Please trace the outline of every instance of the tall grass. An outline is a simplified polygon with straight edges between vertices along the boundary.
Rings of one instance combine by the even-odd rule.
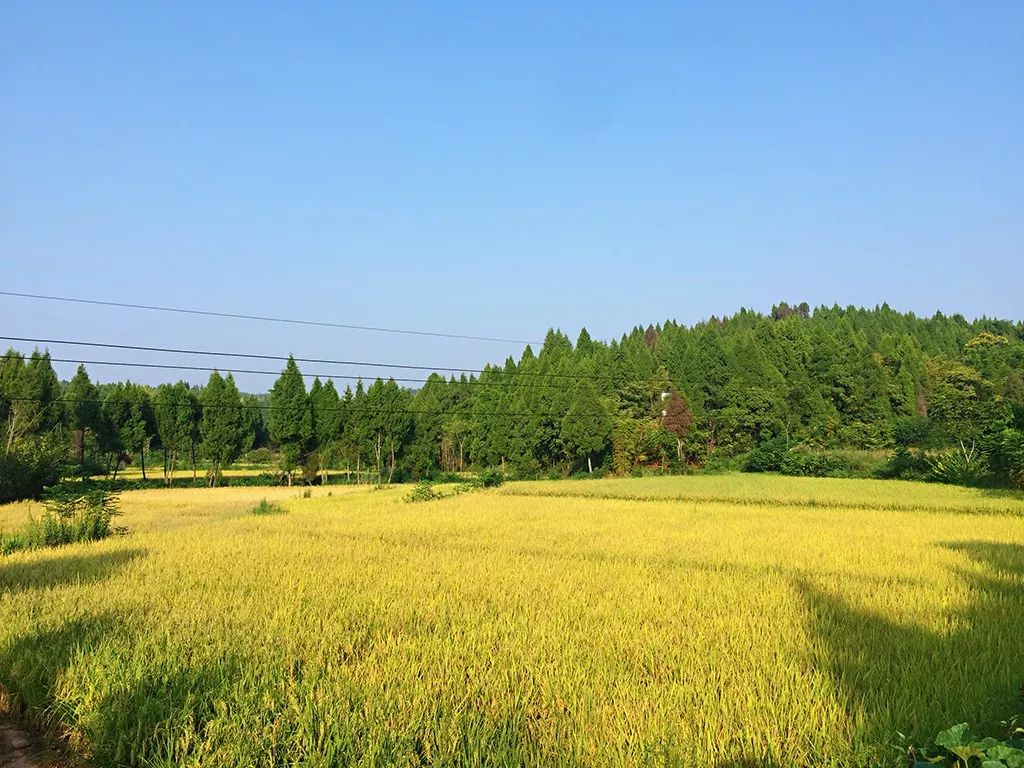
[[[103,489],[82,484],[79,488],[63,488],[58,492],[51,492],[44,505],[44,512],[37,518],[30,515],[21,531],[7,536],[0,534],[0,553],[5,555],[19,550],[61,546],[78,542],[97,541],[105,538],[115,531],[112,521],[118,514],[118,496]]]
[[[167,490],[124,493],[125,519],[134,533],[90,545],[16,553],[0,563],[0,684],[13,704],[64,734],[99,765],[177,766],[762,765],[904,765],[899,733],[921,744],[952,723],[966,722],[987,734],[1011,711],[1024,674],[1024,517],[1003,508],[1020,500],[973,497],[928,496],[914,486],[747,476],[730,491],[727,478],[698,478],[684,491],[672,480],[579,482],[606,495],[648,493],[641,500],[543,495],[545,484],[522,483],[422,504],[405,504],[402,489],[314,491],[311,500],[298,500],[286,489]],[[288,515],[246,515],[262,497],[287,509]],[[974,499],[999,502],[987,512],[971,505]],[[887,487],[901,508],[885,508]],[[792,502],[827,499],[829,506]]]

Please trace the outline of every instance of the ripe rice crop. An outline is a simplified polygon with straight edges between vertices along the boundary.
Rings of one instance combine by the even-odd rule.
[[[916,483],[731,476],[516,484],[417,504],[404,502],[408,489],[317,488],[304,500],[297,489],[239,488],[132,491],[122,494],[124,537],[0,558],[0,681],[8,704],[65,736],[98,765],[196,766],[467,765],[903,765],[898,733],[923,743],[944,727],[965,720],[982,732],[1010,714],[1024,676],[1024,498]],[[25,504],[0,509],[0,529],[11,530],[28,512]],[[283,515],[248,514],[263,497],[288,511]]]

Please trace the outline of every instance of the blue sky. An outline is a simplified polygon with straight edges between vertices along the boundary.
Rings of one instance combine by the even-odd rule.
[[[5,3],[0,43],[0,281],[1,289],[531,339],[558,325],[574,337],[583,324],[600,339],[669,317],[688,323],[746,306],[766,311],[779,300],[890,306],[913,311],[1024,318],[1024,3],[426,3],[396,4],[98,3]],[[57,305],[0,297],[0,324],[6,334],[475,367],[520,349],[515,345],[403,337]],[[124,372],[93,368],[100,379],[121,378]],[[264,389],[264,379],[242,379],[247,390]],[[140,372],[136,380],[160,381],[165,375]]]

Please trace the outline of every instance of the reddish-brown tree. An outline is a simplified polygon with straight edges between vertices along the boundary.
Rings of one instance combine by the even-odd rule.
[[[678,462],[682,465],[683,457],[683,441],[692,429],[694,418],[692,410],[685,396],[673,389],[668,396],[663,413],[662,422],[664,428],[676,438]]]

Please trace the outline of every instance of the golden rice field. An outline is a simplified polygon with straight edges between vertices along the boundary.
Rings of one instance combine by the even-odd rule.
[[[407,489],[319,488],[306,500],[294,489],[239,488],[135,491],[122,496],[128,535],[100,543],[12,555],[0,561],[0,683],[10,705],[64,736],[96,765],[181,766],[647,766],[901,766],[900,733],[919,741],[960,720],[988,730],[1012,712],[1024,675],[1024,497],[912,483],[729,476],[523,483],[416,505],[402,501]],[[0,508],[0,530],[11,530],[29,511],[25,504]],[[247,511],[262,497],[281,502],[285,514],[254,516]]]

